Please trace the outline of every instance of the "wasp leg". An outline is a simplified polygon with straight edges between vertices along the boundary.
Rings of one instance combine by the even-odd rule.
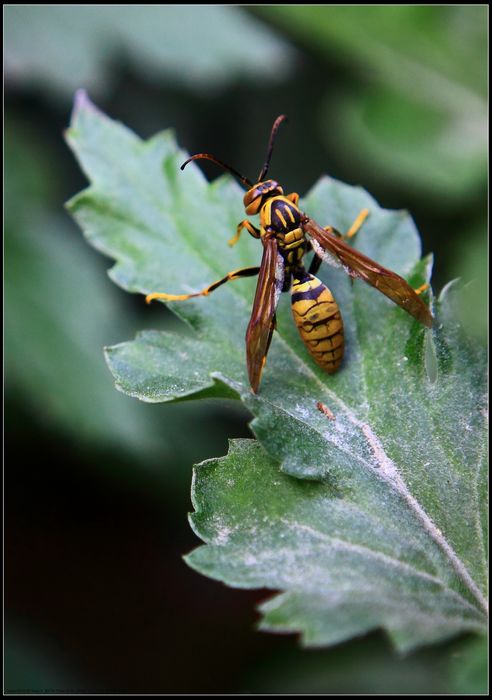
[[[299,201],[299,194],[294,192],[286,196],[286,199],[290,200],[293,204],[297,206]]]
[[[363,209],[358,215],[353,223],[345,234],[343,234],[335,228],[331,226],[326,226],[322,228],[332,234],[347,241],[355,235],[359,231],[369,214],[369,209]]]
[[[151,293],[146,296],[146,304],[156,299],[161,299],[165,301],[183,301],[195,297],[206,296],[223,284],[229,281],[243,277],[258,275],[260,267],[249,267],[247,268],[243,268],[229,272],[226,276],[210,285],[199,292],[182,295],[175,295],[164,293]]]
[[[235,236],[227,242],[231,246],[235,245],[239,240],[242,229],[246,228],[250,234],[255,238],[259,239],[261,235],[260,230],[255,227],[251,222],[245,219],[238,224]]]
[[[315,276],[317,273],[323,260],[320,256],[315,253],[317,252],[315,252],[308,270],[309,274]],[[311,244],[311,249],[313,249],[312,246]]]
[[[421,286],[414,290],[417,295],[419,295],[425,291],[429,288],[429,283],[425,283],[421,285]]]
[[[348,240],[354,236],[359,231],[369,214],[369,209],[362,209],[349,229],[343,236],[344,239]]]
[[[348,240],[354,236],[360,229],[369,214],[369,209],[363,209],[358,215],[353,223],[345,234],[343,234],[332,226],[325,226],[323,229],[334,235],[345,240]],[[322,258],[315,254],[309,268],[309,274],[316,275],[322,262]]]

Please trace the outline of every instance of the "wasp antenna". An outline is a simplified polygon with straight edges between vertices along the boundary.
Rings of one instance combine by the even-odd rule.
[[[267,174],[273,150],[274,143],[276,136],[278,130],[282,122],[287,121],[287,115],[281,115],[276,118],[272,128],[268,145],[266,159],[262,169],[258,177],[258,182],[262,182],[266,175]]]
[[[236,170],[230,166],[226,164],[210,154],[204,153],[200,153],[192,156],[185,161],[181,166],[181,170],[185,170],[184,169],[188,163],[194,160],[205,159],[211,161],[223,169],[229,172],[235,176],[244,184],[249,187],[252,187],[252,183],[249,179],[242,175]]]

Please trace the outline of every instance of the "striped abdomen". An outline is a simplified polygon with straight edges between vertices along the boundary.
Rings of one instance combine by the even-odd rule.
[[[338,306],[330,291],[318,278],[304,272],[301,279],[294,277],[291,292],[291,297],[293,316],[301,336],[308,350],[318,365],[330,373],[336,372],[342,360],[344,349],[343,323]]]

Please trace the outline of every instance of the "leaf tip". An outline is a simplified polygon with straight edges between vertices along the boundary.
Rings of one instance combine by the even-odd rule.
[[[438,303],[441,304],[446,300],[451,291],[455,291],[457,286],[460,284],[461,280],[460,278],[454,278],[447,283],[442,289],[438,297]]]
[[[102,112],[98,108],[90,99],[87,92],[84,88],[79,88],[75,93],[73,107],[70,120],[70,127],[65,132],[65,137],[69,140],[70,133],[74,128],[74,127],[79,121],[83,114],[87,114],[90,113],[104,116]]]
[[[74,121],[82,111],[90,109],[96,110],[96,108],[89,98],[87,91],[83,88],[79,88],[75,93],[74,100],[74,104],[72,114],[72,121]]]

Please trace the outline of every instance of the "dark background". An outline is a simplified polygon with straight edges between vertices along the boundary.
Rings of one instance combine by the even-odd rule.
[[[115,391],[101,348],[131,338],[141,328],[169,328],[178,322],[159,305],[150,307],[114,286],[105,274],[110,262],[88,247],[62,204],[87,184],[63,140],[75,90],[83,86],[99,107],[145,138],[172,126],[182,147],[191,152],[210,151],[253,179],[261,166],[272,121],[281,112],[290,117],[277,142],[270,173],[289,191],[305,193],[323,173],[366,188],[384,207],[409,209],[421,233],[424,253],[435,251],[435,292],[454,276],[463,277],[463,318],[478,343],[486,340],[486,6],[422,7],[140,7],[136,16],[126,7],[5,7],[6,262],[5,469],[5,686],[7,691],[96,691],[174,693],[298,692],[393,693],[484,692],[484,644],[468,637],[398,659],[381,632],[331,649],[302,651],[294,635],[276,636],[255,632],[255,605],[270,592],[233,590],[189,570],[180,557],[199,544],[187,521],[192,463],[227,453],[227,438],[249,435],[247,413],[234,402],[201,401],[165,406],[144,405]],[[203,168],[210,178],[220,174],[206,162]]]

